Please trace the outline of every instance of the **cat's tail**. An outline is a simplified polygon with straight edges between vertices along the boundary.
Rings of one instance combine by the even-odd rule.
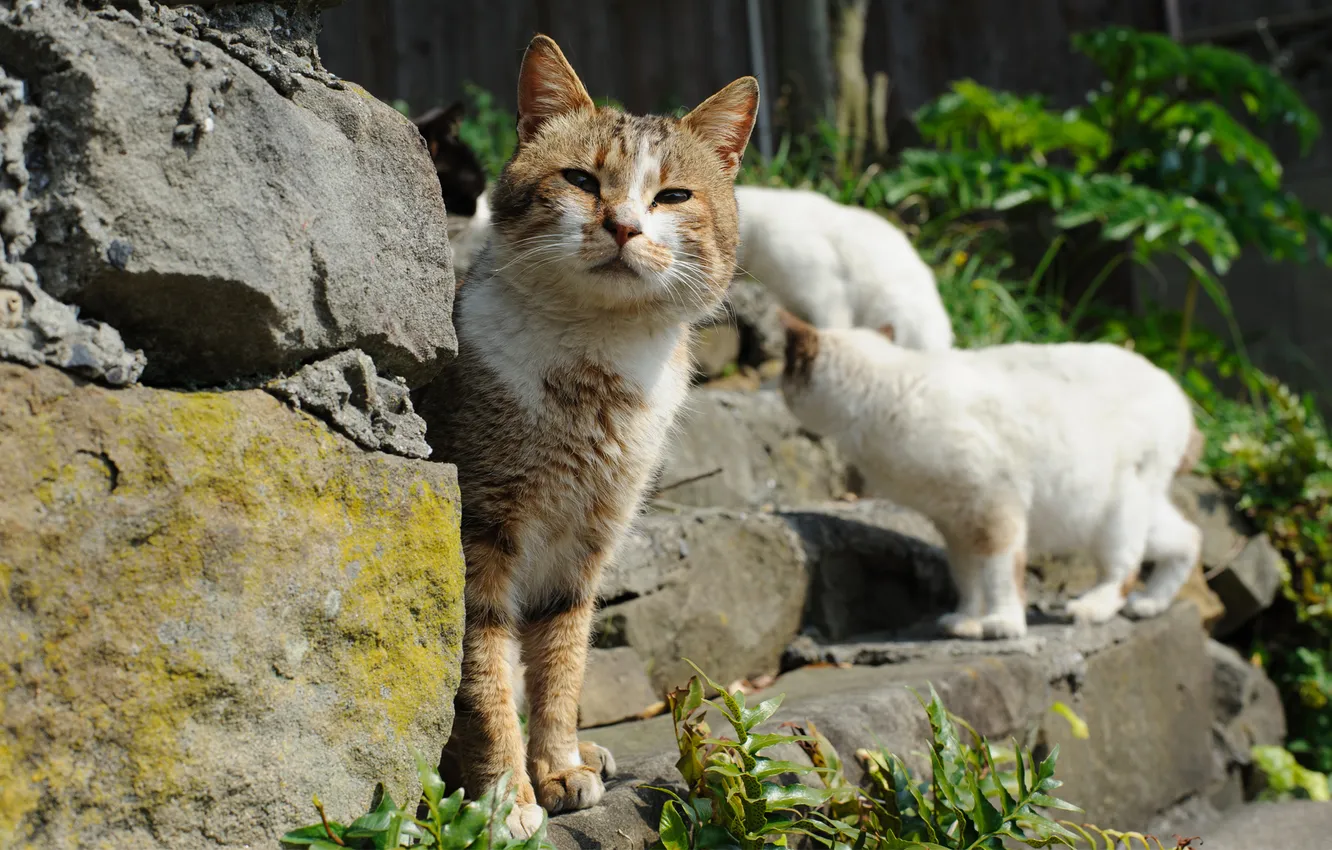
[[[1204,436],[1195,423],[1191,423],[1191,429],[1186,450],[1176,470],[1176,477],[1191,473],[1202,458],[1205,447],[1205,440]]]

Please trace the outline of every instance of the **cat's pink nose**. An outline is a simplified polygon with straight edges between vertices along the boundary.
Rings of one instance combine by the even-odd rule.
[[[637,221],[617,221],[608,216],[604,221],[604,228],[613,235],[618,246],[622,247],[633,237],[641,234],[641,230]]]

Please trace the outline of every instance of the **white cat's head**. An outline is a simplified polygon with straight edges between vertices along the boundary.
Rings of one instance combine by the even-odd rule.
[[[893,326],[889,325],[879,328],[819,329],[782,309],[779,314],[786,333],[785,364],[780,388],[788,408],[807,430],[823,436],[835,436],[845,428],[872,387],[879,365],[890,359],[896,349]]]

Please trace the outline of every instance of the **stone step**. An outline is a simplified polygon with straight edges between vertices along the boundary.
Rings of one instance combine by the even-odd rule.
[[[1181,799],[1213,793],[1230,766],[1219,763],[1213,723],[1213,662],[1196,610],[1182,602],[1160,619],[1136,623],[1120,619],[1099,627],[1037,624],[1025,639],[983,643],[948,640],[910,640],[825,647],[831,655],[872,660],[875,666],[808,666],[785,674],[750,702],[783,692],[787,697],[771,728],[786,720],[813,721],[846,759],[850,778],[860,779],[853,750],[878,743],[924,768],[919,756],[929,735],[926,719],[909,686],[923,691],[931,682],[950,709],[994,741],[1016,740],[1043,749],[1060,745],[1059,777],[1067,783],[1060,794],[1086,808],[1086,819],[1113,828],[1140,828]],[[637,787],[643,784],[676,784],[676,750],[669,716],[585,731],[583,736],[613,750],[623,770],[599,808],[554,818],[551,833],[559,847],[640,847],[652,840],[661,795]],[[1049,710],[1054,701],[1063,701],[1088,723],[1090,737],[1076,739],[1067,720]],[[1231,701],[1246,705],[1252,689],[1232,688]]]
[[[1182,836],[1187,837],[1200,836],[1203,840],[1200,850],[1325,850],[1332,845],[1332,803],[1303,800],[1294,800],[1283,802],[1264,802],[1248,804],[1223,814],[1211,813],[1211,817],[1201,819],[1191,818],[1159,824],[1154,834],[1164,837]]]

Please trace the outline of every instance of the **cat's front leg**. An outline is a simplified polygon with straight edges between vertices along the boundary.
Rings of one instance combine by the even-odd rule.
[[[455,702],[455,716],[452,735],[445,749],[445,760],[459,765],[468,797],[478,798],[507,774],[517,799],[506,823],[514,837],[529,838],[545,820],[525,765],[523,738],[512,687],[513,669],[510,658],[516,628],[509,595],[512,557],[493,546],[477,545],[467,547],[466,622],[461,679]]]
[[[604,792],[604,780],[614,775],[616,765],[608,750],[588,742],[577,741],[578,705],[585,671],[595,599],[593,581],[576,588],[556,589],[535,602],[525,618],[522,641],[529,709],[528,724],[529,737],[528,764],[538,802],[551,814],[591,807],[599,803]]]

